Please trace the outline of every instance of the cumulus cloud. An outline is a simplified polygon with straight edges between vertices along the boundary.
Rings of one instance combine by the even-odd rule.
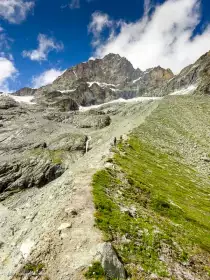
[[[0,17],[6,20],[11,23],[16,24],[20,23],[26,19],[27,14],[31,11],[34,6],[34,1],[16,0],[0,0]]]
[[[63,48],[64,47],[62,43],[58,42],[56,42],[54,38],[47,37],[47,36],[43,34],[39,34],[38,37],[38,42],[39,44],[37,49],[28,51],[24,50],[22,54],[24,58],[25,57],[29,57],[31,60],[36,61],[42,61],[47,60],[47,59],[49,52],[53,51],[53,50],[57,51],[61,51]]]
[[[7,92],[11,91],[9,89],[8,81],[9,79],[13,79],[17,74],[18,73],[14,65],[13,61],[11,61],[8,59],[4,57],[0,57],[0,92]]]
[[[193,36],[194,31],[200,21],[201,14],[200,5],[201,0],[167,0],[161,5],[153,6],[154,12],[149,15],[152,1],[146,0],[144,5],[145,9],[144,15],[138,21],[129,23],[122,21],[112,21],[109,16],[101,13],[93,14],[91,22],[89,26],[89,31],[93,33],[93,44],[95,47],[95,56],[102,57],[109,53],[117,53],[129,59],[135,67],[141,68],[142,70],[159,65],[165,68],[170,68],[176,73],[186,66],[193,62],[210,49],[210,25],[206,26],[199,35]],[[109,32],[109,37],[104,40],[102,31],[106,28]]]
[[[48,84],[51,84],[58,76],[62,75],[64,71],[56,69],[53,68],[53,69],[48,70],[44,72],[37,76],[33,77],[32,82],[32,87],[34,88],[38,88],[44,86]]]
[[[92,18],[91,22],[88,27],[88,31],[93,34],[93,39],[92,44],[93,46],[97,46],[101,44],[102,42],[102,40],[101,35],[105,28],[109,28],[110,30],[114,31],[113,27],[115,26],[115,22],[111,20],[110,19],[108,15],[100,12],[95,12],[92,14]],[[111,38],[111,35],[110,36]]]

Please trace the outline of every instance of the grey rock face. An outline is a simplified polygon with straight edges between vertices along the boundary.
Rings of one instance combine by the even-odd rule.
[[[122,264],[119,260],[116,253],[113,248],[111,244],[112,243],[104,243],[102,252],[101,263],[107,276],[112,279],[112,278],[117,279],[126,279],[126,273],[124,268]]]
[[[200,57],[194,64],[190,65],[185,68],[176,76],[168,82],[162,90],[163,94],[166,95],[175,91],[187,88],[192,85],[194,85],[195,89],[194,94],[210,94],[210,81],[209,83],[210,75],[210,52],[207,52],[207,53]]]
[[[0,97],[0,109],[7,109],[15,107],[19,106],[18,105],[18,103],[12,98],[8,96],[2,95]]]
[[[76,101],[73,100],[70,96],[66,94],[62,94],[62,93],[58,91],[46,92],[46,91],[36,98],[37,103],[43,106],[43,107],[47,107],[56,108],[57,110],[62,112],[75,111],[79,109],[79,107]]]
[[[37,104],[32,105],[18,104],[12,97],[4,95],[0,97],[0,133],[0,201],[15,193],[28,188],[36,187],[40,188],[57,178],[68,168],[70,163],[73,163],[83,156],[86,150],[87,135],[85,130],[83,132],[78,129],[87,129],[91,128],[100,129],[110,124],[111,120],[108,115],[94,111],[90,112],[82,112],[78,111],[78,104],[65,93],[56,91],[49,93],[44,93],[41,99],[37,98]]]
[[[141,73],[139,69],[135,70],[130,62],[125,58],[120,57],[119,55],[113,54],[109,54],[102,59],[90,60],[86,63],[82,63],[76,66],[69,69],[52,84],[60,87],[65,86],[64,91],[67,85],[71,87],[78,79],[86,79],[87,82],[96,81],[102,83],[107,83],[116,85],[125,83],[138,78]]]
[[[34,89],[27,87],[25,87],[11,94],[18,96],[31,96],[35,94],[36,93],[36,89]]]
[[[34,187],[41,187],[48,183],[57,178],[64,172],[64,168],[60,165],[47,157],[37,156],[29,158],[19,161],[15,162],[7,162],[0,165],[0,200],[2,200],[13,193],[27,188]]]
[[[146,71],[142,73],[142,74],[137,81],[133,81],[131,86],[132,90],[136,88],[137,94],[139,96],[145,95],[148,96],[158,96],[162,95],[162,88],[166,85],[168,81],[174,77],[174,75],[170,69],[165,69],[159,66],[154,68],[146,70]]]
[[[49,120],[73,125],[74,127],[81,128],[91,128],[100,129],[110,125],[111,123],[111,119],[109,115],[104,113],[102,113],[96,110],[90,110],[86,112],[77,112],[79,111],[73,112],[63,112],[59,113],[59,112],[55,110],[53,110],[48,111],[43,114],[43,118]]]
[[[86,63],[82,63],[67,70],[50,85],[41,88],[37,90],[36,95],[42,98],[42,95],[46,92],[59,91],[63,91],[80,105],[85,106],[104,103],[115,99],[122,98],[126,99],[144,95],[159,95],[160,89],[169,80],[173,77],[172,71],[168,69],[164,69],[160,67],[153,68],[143,72],[139,69],[134,69],[131,63],[127,59],[115,54],[109,54],[102,59],[90,60]]]
[[[64,133],[66,134],[62,134],[57,137],[49,142],[48,149],[54,151],[58,150],[69,151],[79,151],[84,152],[85,150],[86,136],[81,134],[71,133]]]

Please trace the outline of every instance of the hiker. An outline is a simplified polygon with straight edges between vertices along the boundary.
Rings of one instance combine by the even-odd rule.
[[[86,136],[86,154],[88,152],[89,148],[89,144],[91,140],[91,137],[90,136]]]
[[[114,138],[114,146],[116,147],[117,142],[117,138],[115,136]]]

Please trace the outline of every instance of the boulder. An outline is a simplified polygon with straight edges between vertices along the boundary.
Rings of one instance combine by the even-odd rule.
[[[111,243],[104,243],[102,246],[101,254],[101,258],[100,261],[102,266],[104,270],[106,275],[111,279],[126,279],[126,272],[123,265],[118,258],[118,257]]]

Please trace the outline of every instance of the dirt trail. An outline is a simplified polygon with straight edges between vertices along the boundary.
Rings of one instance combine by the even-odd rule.
[[[94,227],[94,207],[91,194],[91,180],[94,173],[104,166],[105,159],[110,155],[110,149],[114,137],[119,137],[128,133],[143,122],[159,104],[160,100],[125,105],[125,103],[117,114],[112,115],[112,122],[110,126],[98,131],[86,131],[91,137],[91,150],[72,165],[69,168],[60,178],[41,189],[32,189],[24,192],[24,194],[18,194],[10,199],[5,206],[7,224],[7,228],[5,228],[6,240],[10,245],[4,253],[2,258],[3,262],[3,269],[0,269],[0,280],[6,280],[13,279],[12,275],[15,269],[18,270],[21,262],[31,261],[44,263],[47,268],[47,274],[51,280],[78,280],[83,279],[81,269],[91,263],[94,257],[97,253],[102,242],[101,232]],[[15,234],[11,233],[11,227],[13,227]],[[67,228],[59,229],[63,227]]]

